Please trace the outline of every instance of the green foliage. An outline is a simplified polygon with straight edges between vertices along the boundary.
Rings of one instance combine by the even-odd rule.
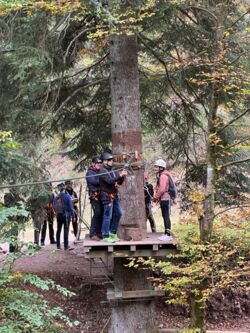
[[[27,283],[31,284],[42,290],[56,289],[59,292],[68,297],[73,296],[74,294],[51,281],[52,280],[45,281],[33,275],[24,275],[2,269],[0,273],[0,295],[1,319],[0,332],[27,333],[32,332],[41,333],[50,332],[54,333],[59,332],[64,332],[65,325],[71,327],[78,325],[78,322],[71,322],[63,313],[61,308],[51,308],[39,293],[22,290],[22,284]]]
[[[150,259],[141,258],[130,262],[130,266],[135,266],[150,269],[155,274],[152,278],[153,283],[160,288],[167,291],[167,302],[170,303],[190,305],[192,297],[199,297],[200,307],[206,307],[207,300],[215,293],[219,290],[230,287],[245,287],[249,282],[247,279],[247,266],[249,259],[249,250],[250,230],[249,223],[244,219],[237,221],[238,225],[235,227],[235,220],[231,221],[227,218],[227,226],[224,221],[217,221],[211,242],[207,243],[200,243],[199,231],[196,224],[182,224],[175,229],[175,233],[179,238],[178,250],[177,254],[170,255],[164,260]]]

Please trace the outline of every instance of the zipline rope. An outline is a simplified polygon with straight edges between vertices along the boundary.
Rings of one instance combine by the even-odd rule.
[[[122,168],[114,170],[103,173],[99,173],[95,175],[84,176],[74,177],[70,177],[63,179],[58,179],[39,181],[26,183],[8,184],[4,185],[0,185],[0,191],[1,189],[12,188],[21,187],[39,185],[52,183],[59,182],[63,182],[69,180],[77,180],[86,178],[95,177],[107,174],[109,174],[115,171],[118,172],[124,170],[124,168]]]

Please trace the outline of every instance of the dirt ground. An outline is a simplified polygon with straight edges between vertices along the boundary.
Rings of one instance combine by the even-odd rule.
[[[64,310],[65,314],[73,320],[77,320],[81,323],[77,328],[69,329],[69,332],[76,333],[102,333],[106,332],[105,327],[109,320],[111,312],[110,304],[106,302],[106,292],[108,287],[112,286],[112,275],[100,260],[92,262],[84,258],[83,251],[81,243],[73,246],[75,250],[69,251],[56,251],[52,245],[48,245],[32,257],[23,256],[15,263],[15,270],[28,273],[33,273],[44,278],[50,278],[70,290],[75,292],[76,295],[71,298],[67,298],[52,290],[43,293],[46,300],[53,306],[61,306]],[[207,329],[222,330],[235,330],[248,332],[250,327],[250,292],[235,290],[216,295],[209,305]],[[163,298],[156,301],[156,324],[162,328],[180,328],[188,325],[188,314],[185,308],[173,305],[166,305]],[[108,268],[112,271],[111,262]]]

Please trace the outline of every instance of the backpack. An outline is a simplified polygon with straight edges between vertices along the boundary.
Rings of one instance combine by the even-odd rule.
[[[177,188],[172,177],[168,174],[169,182],[169,187],[168,192],[170,196],[171,200],[173,200],[173,201],[177,198],[178,194]]]
[[[64,199],[65,194],[63,193],[61,193],[57,195],[54,201],[54,207],[56,214],[65,214]]]

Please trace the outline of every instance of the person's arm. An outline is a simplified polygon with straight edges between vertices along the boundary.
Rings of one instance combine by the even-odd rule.
[[[154,195],[154,191],[153,186],[152,184],[148,184],[148,191],[151,197],[155,196]]]
[[[163,194],[167,191],[168,191],[168,176],[164,174],[160,176],[159,185],[157,192],[154,196],[154,201],[156,201],[160,200]]]
[[[65,194],[65,197],[66,209],[69,213],[72,218],[74,218],[75,215],[73,214],[75,214],[72,201],[70,196],[69,194]]]
[[[86,177],[87,184],[94,185],[92,186],[98,187],[99,185],[99,176],[96,176],[99,174],[92,172],[94,171],[88,171],[86,175],[87,179]]]

